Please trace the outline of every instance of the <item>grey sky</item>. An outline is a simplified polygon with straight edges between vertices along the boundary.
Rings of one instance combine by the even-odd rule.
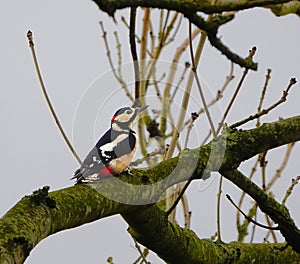
[[[124,62],[130,62],[125,26],[120,22],[116,25],[90,1],[47,1],[30,0],[26,1],[0,1],[1,44],[0,53],[0,86],[2,92],[0,98],[0,118],[1,128],[0,146],[2,183],[0,187],[0,216],[25,195],[42,186],[49,185],[54,190],[73,185],[70,179],[77,165],[62,139],[49,112],[39,86],[28,46],[26,35],[28,28],[33,31],[39,61],[47,88],[62,123],[69,136],[81,132],[72,130],[74,116],[80,100],[93,81],[101,75],[100,82],[103,96],[98,98],[99,106],[103,106],[103,113],[98,114],[92,137],[84,141],[80,135],[76,144],[83,159],[94,140],[108,128],[110,117],[119,106],[130,104],[126,96],[108,97],[119,86],[113,78],[109,79],[109,68],[98,22],[103,21],[113,40],[112,30],[120,29],[120,35],[123,45]],[[265,106],[280,98],[282,92],[291,77],[300,77],[300,54],[299,50],[300,38],[299,18],[291,15],[277,19],[270,11],[257,9],[238,14],[235,20],[224,27],[220,33],[224,41],[238,53],[246,56],[248,50],[254,45],[259,48],[254,60],[259,62],[259,71],[250,73],[239,96],[239,100],[228,117],[228,124],[255,113],[267,68],[272,68],[273,72]],[[113,256],[115,263],[131,263],[138,255],[132,240],[126,231],[127,225],[118,215],[71,230],[62,232],[52,236],[41,242],[32,252],[26,263],[30,264],[45,263],[104,263],[109,256]],[[189,188],[190,206],[193,213],[192,226],[199,237],[208,237],[214,234],[216,227],[215,220],[217,183],[215,179],[210,186],[203,191],[198,190],[202,188],[197,181]],[[203,78],[207,83],[213,94],[219,89],[229,71],[229,61],[207,43],[199,69]],[[289,166],[273,189],[277,198],[281,200],[285,189],[289,186],[291,178],[299,175],[299,164],[296,160],[300,153],[300,149],[298,145],[294,150]],[[299,84],[291,92],[287,102],[272,113],[267,120],[276,120],[279,116],[284,117],[299,115]],[[222,220],[224,241],[236,240],[234,209],[224,198],[222,208],[223,215]],[[297,187],[288,203],[295,221],[300,226],[300,213],[296,206],[300,193]],[[237,200],[239,196],[236,188],[226,182],[223,193],[230,193]],[[232,91],[240,76],[241,69],[236,65],[235,78],[231,86]],[[278,164],[274,161],[267,169],[272,176]],[[270,155],[280,162],[282,154],[272,151]],[[116,14],[119,22],[121,14],[128,18],[128,9]],[[226,105],[225,97],[219,106],[222,110]],[[153,256],[149,259],[155,263],[162,263]],[[245,172],[249,172],[251,166],[243,166]],[[165,54],[164,60],[173,58]],[[182,38],[187,37],[182,29]],[[188,53],[186,55],[183,61],[188,60]],[[115,51],[115,43],[111,48]]]

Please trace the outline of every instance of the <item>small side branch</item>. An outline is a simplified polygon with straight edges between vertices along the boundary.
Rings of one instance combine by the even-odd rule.
[[[247,220],[255,225],[256,225],[265,229],[272,230],[279,230],[279,227],[278,226],[274,227],[264,225],[257,222],[250,217],[249,218],[247,214],[246,214],[235,204],[230,195],[226,194],[226,197],[239,212],[244,216]]]
[[[82,162],[77,153],[73,147],[61,124],[52,104],[47,92],[46,88],[44,84],[39,66],[35,50],[33,39],[33,35],[30,29],[27,33],[27,37],[29,42],[29,46],[31,50],[34,63],[38,77],[42,90],[44,96],[46,100],[48,106],[57,126],[63,138],[71,152],[77,161],[81,166]]]
[[[249,116],[249,117],[234,124],[229,127],[231,128],[235,128],[240,126],[250,121],[258,118],[262,116],[267,114],[279,105],[285,102],[287,99],[288,94],[292,86],[296,84],[297,82],[296,78],[291,78],[287,88],[283,92],[283,94],[281,98],[275,103],[269,107],[259,112],[254,115]]]
[[[139,67],[137,54],[135,38],[136,20],[136,9],[134,6],[130,11],[130,19],[129,36],[131,53],[134,67],[135,81],[135,101],[138,105],[139,103],[138,101],[140,97],[140,88]]]

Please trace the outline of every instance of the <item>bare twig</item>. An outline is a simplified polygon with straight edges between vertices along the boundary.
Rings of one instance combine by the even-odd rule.
[[[135,246],[139,253],[142,260],[143,260],[142,263],[148,264],[148,261],[147,261],[145,256],[140,247],[137,241],[134,237],[134,236],[131,235],[130,230],[128,230],[128,231],[132,238],[135,244]]]
[[[184,216],[185,222],[185,227],[186,229],[190,229],[191,213],[191,211],[189,211],[188,200],[186,196],[187,195],[183,195],[181,199],[181,201],[183,209]]]
[[[33,35],[30,29],[27,33],[27,37],[29,41],[29,46],[31,50],[37,75],[42,89],[43,94],[46,100],[48,106],[57,126],[63,138],[71,152],[79,164],[82,165],[82,162],[67,136],[60,122],[52,104],[43,81],[38,62],[35,50],[33,39]]]
[[[142,256],[140,256],[136,259],[137,260],[132,263],[134,264],[142,264],[143,262]],[[149,253],[149,249],[148,248],[144,248],[143,255],[145,258],[146,258]],[[150,262],[146,262],[149,264],[150,264]]]
[[[130,100],[130,101],[134,101],[134,99],[129,91],[129,90],[126,83],[125,82],[122,77],[118,75],[112,61],[111,54],[109,47],[108,41],[107,38],[107,33],[104,29],[103,23],[101,20],[99,23],[103,34],[102,36],[103,38],[107,53],[107,57],[110,65],[110,67],[115,77],[119,82],[124,90],[126,95]]]
[[[191,90],[194,78],[194,73],[191,71],[188,78],[184,95],[182,100],[181,109],[180,113],[179,114],[176,126],[174,129],[171,141],[170,146],[166,154],[165,159],[169,159],[173,154],[175,149],[176,144],[178,140],[179,134],[182,129],[187,107],[188,105],[191,92]],[[205,32],[202,32],[197,48],[195,55],[195,59],[194,61],[196,66],[198,64],[201,56],[206,38],[206,36]]]
[[[121,76],[122,76],[121,68],[122,66],[122,60],[121,47],[121,43],[120,43],[117,31],[114,32],[116,43],[117,43],[116,46],[118,58],[118,75]]]
[[[264,99],[265,99],[265,96],[268,84],[271,77],[271,69],[268,69],[267,72],[265,80],[264,86],[262,90],[261,96],[259,104],[257,111],[258,113],[261,112],[262,107]],[[255,126],[259,127],[260,125],[260,119],[258,116],[257,121],[257,125]]]
[[[140,46],[140,54],[139,69],[139,73],[140,81],[139,83],[140,97],[144,97],[146,88],[149,78],[145,78],[146,74],[146,61],[148,38],[148,34],[150,23],[150,8],[144,8],[144,12],[143,23],[141,39]]]
[[[274,230],[271,229],[267,231],[270,232],[271,235],[273,239],[274,243],[278,243]],[[272,223],[268,215],[266,214],[264,214],[265,216],[266,221],[269,227],[272,227]]]
[[[252,231],[250,239],[250,241],[248,242],[253,243],[255,234],[256,226],[257,225],[252,225]],[[257,208],[258,208],[256,203],[255,202],[254,215],[254,220],[257,221]],[[249,217],[249,214],[248,215]]]
[[[122,15],[121,20],[129,31],[130,27],[130,26],[127,22],[125,18],[125,16],[124,18]],[[137,43],[141,43],[141,40],[137,34],[135,32],[135,36]],[[152,53],[148,48],[147,50],[147,54],[151,57],[152,57]]]
[[[172,101],[170,102],[173,102],[179,88],[182,82],[184,81],[186,73],[190,66],[190,63],[188,62],[186,62],[183,71],[179,80],[175,87],[174,92],[173,90],[172,96],[170,100]],[[189,119],[187,122],[189,123]]]
[[[256,225],[265,229],[272,230],[279,230],[279,227],[278,226],[274,227],[267,226],[259,223],[255,221],[251,218],[246,215],[234,202],[230,196],[231,195],[226,194],[227,199],[229,200],[236,209],[240,211],[240,212],[247,220]]]
[[[167,152],[166,151],[165,159],[169,159],[173,154],[178,141],[179,133],[182,129],[184,120],[185,113],[187,108],[190,96],[192,85],[194,78],[194,73],[195,72],[191,71],[188,79],[184,95],[181,106],[181,110],[178,118],[176,127],[174,127],[171,143]],[[195,55],[194,62],[195,65],[198,65],[203,49],[206,38],[206,33],[202,32],[197,48]],[[174,210],[181,198],[185,191],[188,187],[192,180],[191,177],[186,183],[181,192],[178,196],[174,203],[170,206],[167,212],[167,216],[168,215]],[[191,36],[189,36],[189,39],[191,39]]]
[[[240,126],[250,121],[260,117],[267,114],[279,105],[283,103],[287,100],[287,98],[289,91],[293,85],[295,85],[297,82],[296,78],[291,78],[287,87],[286,90],[283,91],[283,94],[281,98],[275,103],[269,107],[254,115],[249,116],[249,117],[234,124],[229,127],[234,128],[235,128]]]
[[[197,64],[195,63],[195,59],[194,54],[192,40],[191,36],[192,34],[192,28],[191,30],[192,25],[193,24],[189,23],[189,27],[190,45],[190,55],[192,63],[192,70],[194,73],[195,74],[195,78],[198,89],[204,109],[206,115],[212,132],[214,137],[217,135],[214,126],[210,113],[208,109],[205,97],[203,91],[201,87],[200,80],[197,73]]]
[[[165,88],[164,89],[164,93],[162,109],[160,126],[160,130],[162,134],[164,134],[166,130],[166,117],[169,111],[169,106],[172,101],[172,98],[170,101],[171,95],[171,86],[173,82],[174,84],[174,78],[175,78],[179,60],[189,44],[189,38],[188,36],[177,49],[175,54],[173,58]],[[192,34],[192,39],[199,35],[201,31],[199,29],[195,29]],[[192,80],[191,73],[186,88],[186,89],[190,89],[190,87],[192,84]],[[185,69],[183,70],[187,70],[187,64],[185,64]],[[180,83],[180,79],[177,85],[178,88]]]
[[[158,149],[153,151],[154,152],[149,153],[145,156],[142,158],[138,159],[134,161],[130,164],[131,166],[135,167],[141,164],[146,161],[147,161],[153,157],[157,156],[158,155],[166,153],[164,152],[166,151],[162,148]]]
[[[252,168],[251,172],[249,176],[250,181],[253,177],[257,169],[258,163],[259,163],[259,159],[258,157],[253,167]],[[242,194],[238,203],[238,207],[241,208],[243,203],[244,198],[246,194],[245,192],[242,192]],[[238,230],[240,226],[240,219],[239,221],[240,214],[239,210],[237,210],[236,219]],[[255,205],[256,207],[256,204]]]
[[[223,125],[228,114],[236,98],[249,71],[249,69],[247,68],[245,68],[242,76],[234,93],[225,111],[222,119],[219,124],[217,131],[217,135],[218,134],[223,126]],[[251,60],[252,60],[253,56],[254,56],[256,51],[256,47],[253,47],[249,52],[248,59]]]
[[[194,123],[198,117],[199,116],[196,112],[192,112],[194,113],[191,113],[190,123],[187,128],[187,132],[185,141],[184,148],[185,149],[187,148],[190,135],[192,128],[194,124]]]
[[[176,199],[170,208],[166,211],[166,215],[169,216],[176,207],[181,199],[184,193],[188,187],[191,181],[192,181],[191,177],[186,183],[182,189],[180,193],[177,197]]]
[[[291,185],[286,192],[286,193],[282,201],[282,205],[285,205],[288,198],[292,193],[293,190],[296,185],[300,180],[300,176],[297,176],[296,179],[292,179],[292,183]]]
[[[171,36],[170,37],[167,41],[166,39],[165,45],[167,45],[174,41],[177,34],[181,25],[182,20],[183,16],[181,14],[177,25],[177,26],[174,31],[173,35]]]
[[[213,106],[216,103],[223,97],[223,93],[224,93],[229,84],[234,78],[233,72],[234,68],[234,63],[232,62],[230,62],[230,71],[228,76],[226,76],[226,79],[221,89],[217,91],[215,98],[214,98],[206,105],[209,107]],[[204,108],[202,108],[198,111],[198,115],[205,113]],[[189,121],[188,119],[185,123],[185,126],[187,126]]]
[[[266,188],[267,191],[271,189],[271,188],[274,184],[276,181],[280,176],[282,172],[285,168],[287,164],[291,154],[291,152],[295,144],[296,143],[291,143],[287,145],[287,148],[282,162],[280,166],[276,171],[276,172],[267,185]]]
[[[219,184],[217,196],[217,236],[219,241],[223,240],[221,238],[221,199],[222,189],[223,181],[223,177],[224,176],[220,175],[220,179]]]
[[[262,153],[259,156],[259,161],[261,170],[262,184],[262,188],[265,192],[266,190],[266,168],[267,164],[266,157],[268,151],[266,151]]]
[[[130,23],[129,36],[130,46],[133,64],[134,66],[135,86],[135,103],[140,106],[140,102],[138,101],[141,96],[140,86],[139,67],[138,59],[137,54],[135,38],[136,10],[136,8],[131,8],[130,11]]]

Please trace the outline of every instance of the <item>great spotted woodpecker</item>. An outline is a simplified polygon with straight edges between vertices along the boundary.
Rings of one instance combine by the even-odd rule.
[[[84,160],[82,166],[74,172],[72,179],[76,179],[76,183],[91,183],[106,177],[120,174],[128,168],[136,151],[137,145],[137,141],[133,127],[138,116],[142,111],[149,106],[145,106],[140,108],[132,107],[124,107],[115,112],[111,120],[111,128],[103,135],[92,149]]]

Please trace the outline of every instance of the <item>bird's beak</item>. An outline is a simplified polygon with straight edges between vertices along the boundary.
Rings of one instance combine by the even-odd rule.
[[[148,105],[138,108],[137,109],[138,113],[140,113],[145,110],[150,106]]]

